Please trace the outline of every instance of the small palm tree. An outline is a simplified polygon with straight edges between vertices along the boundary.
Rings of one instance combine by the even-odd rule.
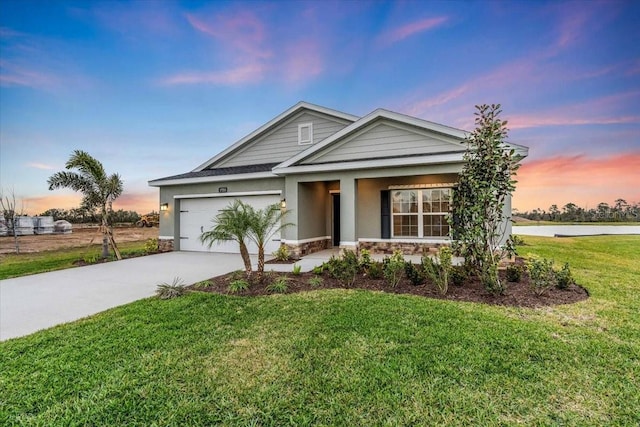
[[[92,211],[100,209],[101,221],[100,231],[103,235],[102,257],[106,259],[109,255],[109,245],[110,243],[118,260],[122,258],[114,239],[112,230],[109,224],[109,215],[112,210],[112,202],[123,193],[123,182],[118,174],[107,175],[101,163],[84,151],[75,150],[65,165],[65,169],[77,169],[78,172],[57,172],[48,179],[49,190],[61,188],[68,188],[83,193],[82,207]]]
[[[256,210],[248,206],[251,218],[249,229],[248,238],[255,243],[258,249],[257,280],[261,281],[263,277],[264,269],[265,246],[272,237],[286,227],[293,225],[290,223],[284,223],[283,221],[287,212],[280,209],[280,205],[276,203],[260,210]]]
[[[246,275],[250,279],[252,272],[251,261],[246,242],[248,236],[251,220],[251,214],[250,207],[237,199],[223,210],[212,220],[215,224],[212,229],[201,234],[200,238],[201,242],[208,244],[209,249],[215,242],[230,241],[235,241],[239,244],[240,252],[245,268]]]

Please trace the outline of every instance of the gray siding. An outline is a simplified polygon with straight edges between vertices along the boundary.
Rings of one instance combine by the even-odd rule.
[[[374,124],[342,142],[322,150],[302,163],[309,164],[390,157],[431,154],[455,151],[463,151],[466,147],[450,137],[429,134],[423,131],[415,130],[409,127],[393,125],[384,122]]]
[[[298,124],[313,123],[313,144],[319,142],[350,124],[348,121],[314,112],[304,111],[288,120],[256,140],[246,145],[241,149],[215,165],[215,167],[226,167],[281,162],[312,146],[311,144],[303,145],[298,145]]]

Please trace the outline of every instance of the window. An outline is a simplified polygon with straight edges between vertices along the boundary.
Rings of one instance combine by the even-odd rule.
[[[308,123],[304,124],[298,124],[298,141],[299,145],[307,145],[313,143],[313,123]]]
[[[452,190],[448,188],[435,188],[431,189],[392,190],[392,201],[391,205],[393,237],[448,237],[450,229],[447,219],[449,211]]]

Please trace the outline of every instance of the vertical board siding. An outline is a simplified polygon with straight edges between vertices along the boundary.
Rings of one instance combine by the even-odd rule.
[[[357,159],[366,159],[412,155],[418,155],[457,151],[461,151],[465,149],[463,145],[448,141],[443,137],[430,136],[423,133],[411,131],[412,130],[385,124],[376,124],[366,129],[362,132],[343,142],[320,152],[306,160],[303,164],[307,164],[345,161]]]
[[[312,144],[298,145],[298,124],[313,123],[313,145],[332,135],[350,124],[348,121],[316,113],[304,112],[297,115],[256,140],[250,143],[229,157],[216,164],[215,167],[228,167],[281,162],[312,146]]]

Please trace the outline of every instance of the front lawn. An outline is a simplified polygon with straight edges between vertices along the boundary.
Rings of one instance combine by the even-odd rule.
[[[327,290],[263,297],[234,297],[196,292],[173,300],[146,299],[78,322],[0,344],[0,425],[517,425],[639,425],[640,413],[640,236],[596,237],[563,239],[524,237],[528,244],[519,251],[555,258],[556,263],[570,262],[577,280],[591,291],[591,298],[577,304],[536,309],[499,307],[358,290]]]

